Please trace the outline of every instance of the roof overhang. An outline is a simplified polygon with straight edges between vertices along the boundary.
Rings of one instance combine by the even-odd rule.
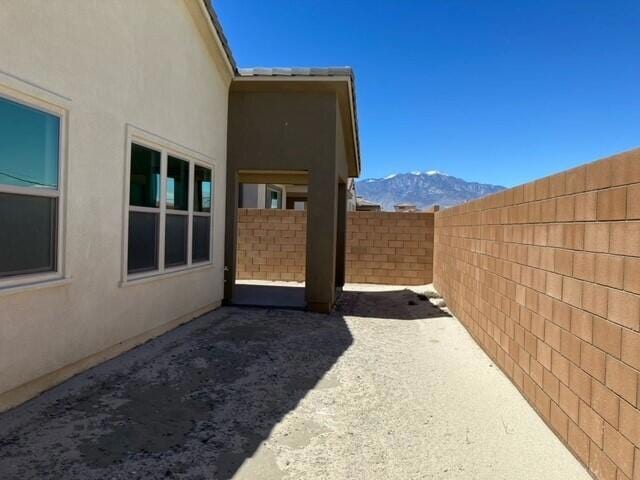
[[[224,58],[225,64],[232,77],[231,90],[296,91],[308,92],[317,91],[331,91],[336,93],[339,103],[347,148],[349,176],[356,177],[360,176],[361,165],[357,111],[355,89],[355,79],[352,69],[348,67],[310,68],[262,68],[242,69],[238,68],[220,22],[209,0],[199,0],[200,9],[215,40],[216,45]]]
[[[220,52],[224,58],[225,63],[232,76],[237,75],[237,66],[228,42],[225,35],[220,22],[209,0],[200,0],[199,2],[200,10],[205,18],[206,22]]]
[[[344,132],[348,161],[348,173],[350,177],[359,177],[361,169],[359,139],[354,76],[351,68],[339,68],[280,68],[268,69],[264,68],[246,69],[238,69],[238,74],[233,79],[231,85],[231,91],[332,92],[337,95]]]

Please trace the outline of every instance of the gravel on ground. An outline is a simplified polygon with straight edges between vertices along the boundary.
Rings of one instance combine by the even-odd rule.
[[[352,286],[344,291],[334,314],[323,315],[291,310],[226,307],[210,313],[72,379],[25,404],[0,415],[0,478],[4,480],[49,479],[177,479],[202,480],[234,478],[247,480],[332,479],[588,480],[590,476],[539,418],[504,375],[480,349],[457,320],[426,297],[415,294],[427,290],[390,287]]]

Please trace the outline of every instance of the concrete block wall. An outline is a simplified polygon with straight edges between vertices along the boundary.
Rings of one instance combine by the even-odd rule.
[[[350,283],[373,283],[399,285],[420,285],[432,282],[434,214],[428,213],[347,212],[346,281]],[[306,211],[280,210],[239,209],[238,224],[237,279],[305,281]]]
[[[238,212],[237,265],[237,278],[274,281],[305,281],[306,230],[306,212],[293,210],[257,209],[241,208]]]
[[[597,478],[605,480],[640,480],[640,153],[638,149],[548,177],[466,204],[436,213],[434,284],[451,309],[481,346],[512,381],[550,427]]]
[[[348,212],[347,238],[346,281],[350,283],[368,283],[398,285],[424,285],[432,282],[433,258],[434,212],[414,213],[380,212]]]

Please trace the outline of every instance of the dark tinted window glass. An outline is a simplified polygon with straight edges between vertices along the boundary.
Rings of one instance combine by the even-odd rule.
[[[57,200],[53,198],[0,193],[0,277],[4,276],[51,271],[55,270]]]
[[[130,205],[148,207],[158,207],[160,199],[160,152],[138,145],[132,143],[131,150],[131,165],[130,188]]]
[[[139,272],[157,269],[158,263],[158,226],[159,214],[155,213],[129,212],[129,219],[128,246],[128,269],[129,273]]]
[[[165,266],[168,267],[187,264],[187,243],[188,217],[185,215],[167,215],[165,227],[166,228],[165,245]]]
[[[59,118],[53,115],[0,98],[0,184],[30,187],[45,187],[57,189],[58,184],[59,124]]]
[[[281,198],[281,191],[271,187],[267,187],[266,192],[266,198],[265,205],[267,209],[279,209],[282,207]]]
[[[268,208],[275,209],[279,208],[279,204],[278,199],[279,197],[278,192],[272,191],[269,192],[270,197],[269,206]]]
[[[209,260],[210,256],[209,248],[210,246],[210,217],[195,216],[194,214],[193,219],[192,253],[192,260],[193,262]]]
[[[167,208],[179,210],[188,210],[188,189],[189,167],[188,162],[169,156],[167,166],[167,187],[166,192],[167,198],[166,204]]]
[[[195,165],[194,170],[194,211],[199,212],[210,212],[211,210],[212,189],[211,174],[211,170],[206,168]]]

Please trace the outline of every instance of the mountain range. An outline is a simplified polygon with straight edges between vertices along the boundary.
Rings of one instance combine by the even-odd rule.
[[[471,182],[436,171],[417,172],[391,174],[383,178],[362,179],[356,182],[356,192],[358,196],[381,205],[384,211],[394,211],[394,205],[401,203],[412,204],[422,210],[427,209],[435,205],[447,207],[488,195],[506,189],[503,186]]]

